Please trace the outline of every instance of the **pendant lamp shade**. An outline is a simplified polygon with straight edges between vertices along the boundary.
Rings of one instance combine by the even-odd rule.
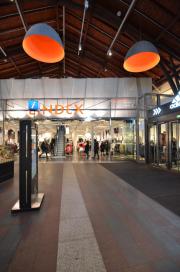
[[[58,34],[53,28],[48,25],[44,23],[40,23],[33,25],[27,32],[24,38],[22,45],[25,52],[31,57],[39,61],[47,63],[53,63],[61,61],[64,57],[64,48],[61,40]]]
[[[157,49],[152,43],[148,41],[143,40],[134,44],[128,51],[125,57],[124,63],[123,65],[124,69],[130,72],[143,72],[149,70],[154,67],[159,63],[160,59],[160,57]]]

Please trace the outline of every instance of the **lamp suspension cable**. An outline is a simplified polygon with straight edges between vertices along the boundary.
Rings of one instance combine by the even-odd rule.
[[[7,57],[7,55],[3,48],[0,46],[0,49],[4,56]]]
[[[121,32],[122,28],[123,27],[125,22],[126,22],[127,18],[129,15],[135,4],[137,0],[132,0],[132,1],[122,21],[113,40],[107,51],[107,55],[112,56],[108,53],[112,51],[111,50],[114,44],[118,37],[120,32]]]
[[[15,0],[15,3],[20,17],[24,28],[25,30],[25,32],[27,32],[27,28],[24,20],[23,17],[21,10],[19,6],[18,0]]]
[[[65,7],[63,4],[63,40],[64,50],[65,48]],[[65,56],[64,54],[63,67],[63,74],[65,75],[66,70],[65,67]]]
[[[87,8],[88,10],[89,4],[88,0],[85,0],[84,5],[83,17],[82,22],[81,30],[79,43],[78,50],[78,56],[80,53],[81,50],[82,52],[82,38],[84,26],[85,19],[86,13]]]

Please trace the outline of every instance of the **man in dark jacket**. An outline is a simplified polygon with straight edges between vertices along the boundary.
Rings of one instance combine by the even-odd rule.
[[[89,141],[86,141],[85,150],[85,152],[88,160],[89,157],[89,152],[90,148]]]
[[[94,141],[94,159],[96,158],[96,154],[98,159],[99,159],[99,144],[97,140],[95,138]]]

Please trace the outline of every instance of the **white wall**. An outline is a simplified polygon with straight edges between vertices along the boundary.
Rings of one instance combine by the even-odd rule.
[[[0,99],[10,99],[17,98],[15,99],[26,98],[70,98],[101,97],[105,98],[116,97],[137,97],[143,94],[152,92],[152,78],[94,78],[80,79],[72,78],[58,79],[42,78],[40,79],[26,79],[18,80],[14,79],[0,80]]]

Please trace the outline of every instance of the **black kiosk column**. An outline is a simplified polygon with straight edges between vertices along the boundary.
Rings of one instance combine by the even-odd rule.
[[[38,132],[36,124],[30,120],[20,120],[20,145],[19,168],[19,199],[13,207],[11,211],[13,212],[22,211],[26,211],[38,209],[40,208],[44,195],[43,193],[38,193],[38,150],[37,146],[38,140]]]

